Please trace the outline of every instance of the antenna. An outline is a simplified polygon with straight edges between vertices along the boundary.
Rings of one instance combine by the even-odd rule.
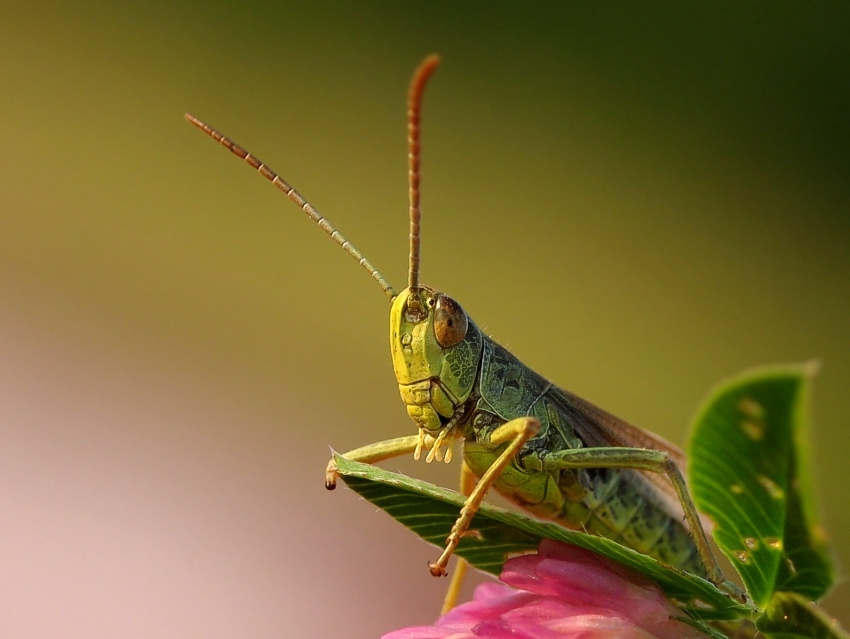
[[[386,280],[368,260],[347,240],[338,232],[328,220],[317,211],[315,207],[311,204],[283,179],[269,167],[245,149],[228,138],[218,131],[190,114],[186,113],[184,117],[191,124],[202,131],[243,160],[282,191],[327,233],[335,241],[364,268],[369,272],[382,288],[391,301],[396,297],[396,293]]]
[[[420,220],[421,216],[420,203],[420,119],[423,94],[428,80],[439,64],[440,60],[439,55],[433,54],[425,59],[416,70],[410,84],[408,96],[408,147],[409,181],[410,243],[408,288],[414,291],[419,287],[420,250]],[[418,308],[418,296],[410,296],[411,303]]]

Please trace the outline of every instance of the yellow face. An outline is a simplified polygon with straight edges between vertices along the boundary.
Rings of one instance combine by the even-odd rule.
[[[390,316],[390,343],[393,365],[401,396],[411,417],[418,426],[432,433],[439,431],[469,396],[473,385],[481,350],[481,337],[478,330],[455,301],[443,294],[426,287],[421,287],[412,293],[408,287],[393,300]]]

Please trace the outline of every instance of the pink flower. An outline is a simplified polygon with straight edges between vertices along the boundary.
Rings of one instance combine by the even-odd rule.
[[[705,639],[705,635],[694,628],[672,618],[683,614],[668,601],[657,584],[637,572],[590,551],[550,540],[543,540],[537,554],[516,557],[506,562],[500,579],[506,584],[484,583],[476,589],[473,601],[459,606],[440,618],[435,625],[401,629],[385,635],[382,639],[471,639],[479,637],[498,639]]]

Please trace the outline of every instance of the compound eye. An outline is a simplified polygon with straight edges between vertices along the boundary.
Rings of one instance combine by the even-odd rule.
[[[449,297],[444,295],[439,295],[436,304],[434,319],[435,334],[438,342],[443,348],[450,348],[461,342],[466,335],[468,328],[468,318],[459,304]]]

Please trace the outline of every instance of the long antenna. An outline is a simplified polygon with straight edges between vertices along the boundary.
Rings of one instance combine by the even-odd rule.
[[[282,191],[327,233],[335,241],[364,268],[369,272],[382,288],[391,301],[396,297],[396,293],[387,281],[367,259],[347,240],[337,231],[327,219],[323,216],[302,196],[291,186],[269,167],[245,149],[234,142],[215,129],[190,114],[186,113],[184,117],[188,122],[208,135],[223,146],[242,159]]]
[[[428,80],[439,64],[440,58],[436,54],[432,54],[423,61],[415,72],[410,85],[408,96],[408,140],[409,186],[410,242],[408,287],[414,292],[419,286],[420,250],[420,220],[421,216],[420,203],[420,119],[423,94]],[[414,296],[410,301],[418,307],[418,297]]]

